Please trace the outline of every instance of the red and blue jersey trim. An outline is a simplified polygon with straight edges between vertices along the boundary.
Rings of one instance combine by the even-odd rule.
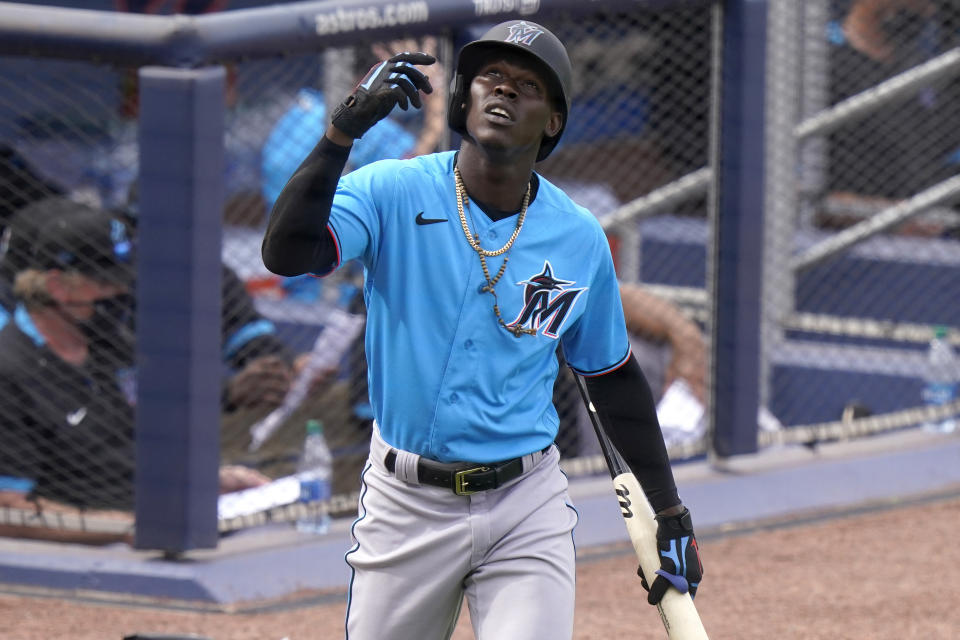
[[[336,259],[333,265],[328,270],[321,272],[311,272],[309,275],[322,278],[327,276],[340,267],[342,260],[342,254],[340,246],[340,242],[335,230],[329,222],[326,227],[326,228],[333,241],[336,252]]]
[[[632,354],[632,350],[628,344],[627,350],[624,356],[611,366],[600,369],[588,371],[584,371],[572,366],[571,367],[576,373],[584,377],[595,377],[609,373],[620,368],[628,362]]]

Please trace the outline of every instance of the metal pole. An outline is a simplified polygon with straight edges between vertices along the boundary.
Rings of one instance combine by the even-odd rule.
[[[354,46],[359,42],[373,42],[395,37],[399,25],[410,35],[425,34],[442,28],[454,28],[475,23],[482,17],[493,23],[512,18],[543,19],[561,12],[568,15],[586,14],[606,9],[619,10],[625,7],[623,0],[551,0],[547,2],[487,2],[480,16],[476,3],[463,0],[424,0],[399,4],[390,0],[315,0],[283,3],[193,16],[179,14],[174,16],[140,15],[56,7],[32,6],[14,2],[0,2],[0,55],[17,55],[74,58],[95,56],[102,61],[132,66],[150,64],[184,67],[273,56],[280,52],[289,54],[315,52],[326,46]],[[631,9],[708,6],[711,0],[630,0]]]
[[[677,203],[682,202],[706,192],[713,178],[713,171],[709,168],[702,168],[656,189],[623,205],[603,218],[601,223],[604,228],[617,234],[620,242],[618,273],[618,277],[626,282],[635,283],[640,281],[641,272],[641,238],[638,225],[639,220],[669,208]]]
[[[605,229],[615,228],[620,224],[641,219],[670,208],[678,203],[683,202],[706,192],[713,178],[713,170],[706,166],[658,188],[623,205],[603,217],[602,224]]]
[[[757,448],[761,317],[760,308],[763,262],[763,227],[764,148],[765,50],[768,1],[764,0],[729,0],[723,3],[722,26],[720,125],[719,143],[715,148],[717,179],[716,208],[709,251],[711,278],[708,282],[713,307],[711,333],[712,400],[711,413],[713,461],[735,455],[755,452]]]
[[[960,199],[960,176],[955,176],[922,191],[910,198],[890,207],[884,209],[866,220],[833,235],[803,252],[792,261],[790,267],[798,273],[848,248],[913,217],[932,207]]]
[[[325,50],[320,58],[322,66],[322,82],[326,113],[326,121],[329,122],[334,110],[342,100],[348,96],[360,78],[356,70],[356,54],[353,48],[346,48],[332,47]]]
[[[893,101],[910,95],[941,78],[954,76],[960,73],[960,46],[847,99],[801,122],[795,129],[795,135],[801,139],[814,135],[822,135],[830,132],[852,120],[858,120]]]
[[[221,224],[224,199],[224,107],[225,73],[224,68],[179,69],[147,67],[140,70],[140,213],[138,232],[137,340],[138,390],[136,429],[136,548],[162,550],[171,556],[192,548],[215,548],[218,541],[217,516],[221,380]]]
[[[799,118],[789,123],[791,132],[799,120],[820,112],[829,106],[830,46],[826,34],[828,29],[830,8],[827,0],[808,0],[802,4],[802,30],[801,59],[796,62],[799,69],[800,111]],[[822,136],[810,136],[799,145],[798,190],[800,197],[798,202],[797,223],[803,228],[813,228],[816,208],[815,199],[822,193],[827,181],[829,158],[827,140]],[[781,39],[792,31],[792,25],[786,25],[779,31]]]
[[[797,175],[798,151],[793,129],[797,121],[801,76],[799,72],[800,32],[796,27],[802,17],[802,7],[793,0],[770,0],[767,37],[766,98],[766,144],[765,155],[766,177],[764,188],[764,257],[762,278],[760,392],[761,405],[769,405],[772,355],[784,339],[783,322],[793,311],[795,283],[788,259],[791,254],[798,213]]]

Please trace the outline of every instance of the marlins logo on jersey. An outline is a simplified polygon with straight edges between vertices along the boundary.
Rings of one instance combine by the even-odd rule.
[[[525,22],[521,21],[509,27],[509,33],[504,42],[516,44],[531,45],[535,39],[545,31],[535,26],[531,25]]]
[[[524,287],[524,306],[517,318],[507,326],[512,327],[518,326],[538,330],[541,326],[548,325],[542,334],[551,338],[555,338],[579,296],[587,288],[565,289],[576,282],[554,278],[553,268],[549,261],[545,261],[542,271],[528,279],[516,284]]]

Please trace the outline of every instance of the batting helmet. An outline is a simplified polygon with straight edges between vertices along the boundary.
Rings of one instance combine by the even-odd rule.
[[[478,69],[489,57],[490,52],[504,49],[524,52],[544,64],[549,71],[550,94],[556,99],[562,113],[563,122],[556,136],[543,137],[536,160],[541,161],[547,157],[559,141],[565,127],[570,107],[570,90],[572,82],[572,69],[566,49],[557,37],[545,28],[533,22],[521,20],[512,20],[495,25],[480,38],[465,45],[460,51],[450,93],[450,101],[448,107],[448,122],[450,127],[462,136],[468,136],[466,129],[466,95],[469,85]]]

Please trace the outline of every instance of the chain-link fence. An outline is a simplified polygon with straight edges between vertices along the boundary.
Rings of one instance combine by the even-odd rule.
[[[761,434],[761,441],[813,441],[921,423],[926,342],[940,324],[958,344],[957,166],[960,162],[958,16],[953,2],[880,3],[897,10],[871,11],[869,0],[793,2],[770,2],[767,90],[766,239],[762,412],[785,429]],[[136,391],[133,292],[144,283],[104,281],[104,273],[129,273],[136,257],[138,208],[137,69],[82,60],[0,58],[0,134],[3,173],[0,204],[5,235],[2,292],[5,330],[0,335],[4,477],[21,489],[33,483],[38,497],[93,508],[129,509],[132,493],[132,446]],[[295,471],[308,419],[321,420],[335,457],[334,489],[340,510],[349,512],[371,427],[362,339],[352,335],[363,316],[360,271],[349,266],[331,278],[280,278],[266,271],[258,255],[264,224],[279,190],[322,133],[331,107],[372,64],[397,47],[434,50],[434,95],[420,112],[396,112],[355,146],[348,170],[378,159],[414,155],[456,145],[445,124],[445,97],[453,51],[487,26],[479,20],[472,28],[318,51],[229,61],[227,71],[223,233],[221,478],[226,489],[244,486],[253,471],[275,479]],[[682,4],[675,8],[611,10],[538,18],[566,42],[575,70],[571,117],[560,146],[537,170],[599,216],[609,231],[636,351],[658,397],[678,373],[705,400],[707,339],[709,134],[715,72],[711,10]],[[573,381],[564,372],[554,394],[562,425],[557,440],[566,462],[594,459],[594,439]],[[669,434],[671,445],[702,444],[702,420]]]
[[[12,238],[4,259],[4,331],[0,340],[9,392],[0,395],[5,441],[1,476],[27,478],[40,498],[90,509],[131,509],[136,363],[132,341],[135,287],[156,284],[125,282],[122,290],[105,287],[102,268],[119,264],[132,274],[138,219],[137,69],[95,63],[11,57],[0,59],[0,134],[4,147],[3,223]],[[488,24],[479,22],[453,39],[451,32],[315,52],[230,62],[227,71],[223,235],[221,483],[224,489],[246,486],[252,471],[274,479],[295,473],[307,420],[320,420],[334,456],[334,510],[350,512],[371,429],[362,338],[349,321],[337,326],[334,318],[363,319],[362,274],[350,265],[330,278],[281,278],[266,271],[260,258],[260,243],[272,203],[286,180],[323,133],[330,109],[371,65],[397,47],[434,51],[440,61],[430,70],[436,91],[420,112],[395,112],[354,146],[348,170],[381,158],[409,156],[449,147],[445,93],[455,46],[482,33]],[[609,12],[543,19],[566,43],[575,69],[572,115],[559,148],[537,169],[602,218],[619,213],[631,202],[707,165],[711,52],[710,11],[691,9]],[[609,232],[624,286],[641,281],[701,289],[705,286],[705,205],[702,188],[695,197],[679,199],[666,215],[648,216],[638,237],[636,223],[619,221]],[[630,324],[636,323],[635,343],[658,397],[672,368],[671,346],[697,360],[696,391],[702,398],[706,348],[700,328],[664,297],[652,301],[679,324],[652,332],[640,321],[650,313],[648,291],[630,287],[624,294]],[[561,421],[557,443],[567,460],[595,453],[595,440],[573,380],[564,372],[554,395]],[[61,281],[58,274],[77,270],[60,238],[45,238],[88,206],[91,229],[110,230],[110,243],[92,248],[92,235],[74,237],[76,255],[91,255],[95,268]],[[698,260],[679,259],[671,248],[678,240],[702,253]],[[229,522],[228,528],[261,521],[263,517]],[[36,255],[41,245],[50,246],[50,259]]]
[[[960,340],[957,324],[958,215],[960,19],[954,2],[773,1],[769,4],[761,417],[760,442],[813,442],[917,425],[936,414],[922,409],[927,341],[941,325],[955,346]],[[129,514],[133,491],[133,428],[136,405],[135,291],[163,284],[133,282],[139,210],[137,68],[88,60],[5,57],[0,59],[0,221],[5,230],[0,270],[0,363],[3,487],[31,497],[17,513],[56,512],[57,503]],[[226,63],[225,170],[223,177],[221,482],[224,491],[294,473],[308,420],[320,420],[334,455],[335,511],[350,511],[371,428],[362,337],[362,273],[350,265],[328,279],[276,277],[264,268],[259,255],[264,224],[279,189],[324,131],[328,113],[366,69],[396,48],[431,50],[440,62],[430,69],[436,92],[419,112],[396,112],[355,146],[348,170],[382,158],[411,156],[457,145],[445,124],[445,91],[455,48],[485,30],[480,19],[469,28],[408,36],[401,29],[381,41],[304,53],[278,51]],[[658,398],[676,375],[687,381],[694,396],[706,402],[708,341],[710,133],[714,93],[714,18],[706,7],[683,2],[675,7],[618,9],[537,18],[563,38],[575,67],[571,117],[560,145],[537,170],[602,219],[613,247],[634,348]],[[598,471],[595,440],[573,380],[563,372],[553,398],[562,422],[557,442],[569,470]],[[664,430],[676,458],[704,451],[704,422],[688,415],[664,420]],[[226,529],[262,520],[225,522]]]
[[[956,2],[891,2],[817,0],[803,3],[771,2],[768,134],[767,232],[769,256],[765,275],[766,357],[769,365],[766,397],[773,412],[785,425],[808,427],[787,432],[787,439],[810,442],[917,425],[923,421],[923,387],[932,370],[924,351],[937,326],[943,326],[955,346],[960,340],[957,330],[960,257],[957,172],[960,167],[960,64],[960,15]]]

